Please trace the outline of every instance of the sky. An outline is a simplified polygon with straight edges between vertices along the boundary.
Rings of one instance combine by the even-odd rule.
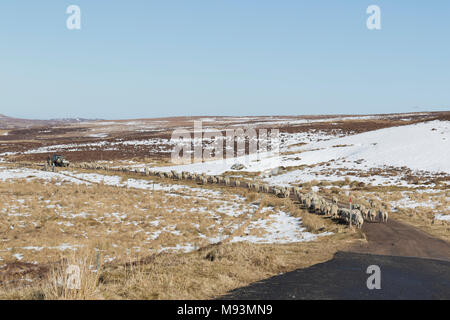
[[[40,119],[72,117],[114,119],[204,115],[291,115],[314,114],[360,114],[450,110],[450,1],[383,0],[307,0],[131,0],[127,1],[103,0],[44,0],[38,1],[10,0],[0,2],[0,113],[9,116]],[[381,30],[369,30],[366,25],[368,5],[379,5],[381,12]],[[65,11],[72,4],[81,8],[81,30],[69,30],[65,24],[69,16]]]

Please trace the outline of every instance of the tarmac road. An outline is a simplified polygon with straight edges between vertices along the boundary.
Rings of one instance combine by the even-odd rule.
[[[241,300],[281,300],[314,299],[362,299],[366,300],[383,299],[450,299],[450,262],[438,260],[380,255],[376,255],[347,252],[338,252],[333,259],[327,262],[315,265],[305,269],[300,269],[255,283],[247,287],[236,289],[220,299]],[[379,265],[381,272],[381,289],[368,290],[366,282],[370,275],[366,273],[369,265]]]
[[[362,227],[368,242],[350,247],[348,252],[338,252],[332,260],[304,269],[300,269],[255,283],[247,287],[235,289],[220,299],[240,299],[259,300],[272,299],[276,300],[305,299],[415,299],[450,299],[450,244],[444,241],[433,237],[413,227],[391,219],[386,223],[365,223]],[[367,274],[367,268],[371,265],[376,265],[380,267],[381,275],[381,289],[368,290],[366,283],[371,274]]]

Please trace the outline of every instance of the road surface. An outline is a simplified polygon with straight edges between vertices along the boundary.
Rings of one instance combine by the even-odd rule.
[[[270,278],[230,292],[220,299],[242,300],[240,299],[258,300],[273,299],[277,300],[304,299],[444,299],[450,299],[450,244],[442,240],[433,237],[413,227],[391,219],[388,223],[366,223],[362,226],[367,238],[367,243],[351,246],[347,252],[338,252],[330,261]],[[372,265],[380,266],[381,276],[381,289],[368,290],[367,279],[372,275],[367,273],[367,268]]]

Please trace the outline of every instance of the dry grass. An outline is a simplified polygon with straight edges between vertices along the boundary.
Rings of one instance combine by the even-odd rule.
[[[42,297],[48,300],[89,300],[101,298],[98,286],[102,264],[100,259],[96,259],[90,250],[82,250],[72,254],[67,258],[63,258],[61,263],[53,265],[47,276],[47,279],[40,284],[40,289]]]
[[[107,265],[102,268],[100,274],[90,273],[89,268],[84,268],[82,274],[82,283],[87,284],[80,290],[74,290],[58,283],[58,279],[64,274],[65,267],[57,268],[56,272],[37,284],[18,288],[0,290],[0,299],[205,299],[216,298],[235,288],[241,287],[277,274],[291,271],[300,268],[304,268],[331,259],[335,252],[346,248],[358,235],[349,230],[345,233],[321,238],[314,242],[283,245],[260,245],[245,243],[219,244],[210,248],[184,254],[167,253],[154,256],[146,261],[135,263]],[[78,261],[79,256],[72,261]]]
[[[27,299],[195,299],[216,297],[230,290],[273,275],[329,259],[337,251],[361,236],[345,226],[336,225],[328,219],[308,214],[289,200],[255,193],[240,188],[236,189],[214,186],[199,186],[194,183],[185,183],[189,188],[174,189],[170,192],[142,190],[109,186],[103,184],[79,185],[55,182],[49,183],[36,180],[0,183],[0,212],[2,241],[0,245],[0,273],[3,285],[0,291],[0,298]],[[311,232],[333,231],[334,235],[318,238],[316,242],[298,243],[286,245],[272,244],[228,243],[233,237],[243,235],[247,226],[254,220],[264,218],[277,210],[282,210],[295,217],[301,217],[304,226]],[[37,266],[50,264],[50,270],[43,279],[32,277],[23,282],[25,286],[5,286],[11,279],[7,271],[1,269],[1,265],[18,264],[25,262],[34,262]],[[82,289],[75,291],[64,286],[65,271],[69,264],[79,264],[82,276]],[[208,239],[221,235],[223,243],[208,250],[202,249],[188,253],[164,251],[158,254],[161,249],[187,243],[195,249],[209,247]],[[99,273],[91,272],[95,262],[96,252],[100,252],[103,267]],[[141,264],[129,264],[140,257],[154,257]],[[223,205],[234,213],[239,212],[239,216],[231,216],[223,212]],[[158,178],[157,183],[173,183]],[[122,174],[122,179],[137,178]],[[265,230],[251,230],[258,234]],[[261,210],[270,206],[274,210]]]
[[[93,243],[100,249],[106,251],[105,258],[121,256],[139,251],[150,254],[164,247],[170,247],[183,242],[195,242],[200,247],[205,241],[199,237],[199,233],[209,237],[217,236],[216,220],[220,219],[225,225],[232,223],[234,218],[222,212],[221,208],[238,210],[246,214],[251,213],[248,209],[244,198],[228,193],[218,193],[214,190],[199,188],[205,191],[204,195],[193,189],[178,189],[170,193],[162,191],[151,191],[113,187],[101,184],[89,186],[68,184],[61,186],[50,183],[44,186],[38,180],[25,183],[0,183],[1,216],[0,230],[4,241],[0,243],[0,255],[5,262],[12,262],[16,260],[13,256],[18,253],[24,256],[24,261],[35,261],[39,263],[56,260],[59,254],[58,246],[65,244],[83,247]],[[158,236],[158,230],[167,230]]]

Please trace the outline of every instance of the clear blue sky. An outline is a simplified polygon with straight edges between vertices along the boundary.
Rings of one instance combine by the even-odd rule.
[[[347,113],[376,113],[450,109],[450,1],[362,0],[163,0],[108,1],[104,0],[40,1],[9,0],[0,2],[0,113],[12,116],[31,118],[79,117],[111,119],[187,115],[276,115]],[[72,4],[79,5],[82,11],[82,30],[72,32],[66,28],[66,8]],[[366,8],[372,4],[380,5],[382,15],[382,31],[371,31],[366,28]]]

